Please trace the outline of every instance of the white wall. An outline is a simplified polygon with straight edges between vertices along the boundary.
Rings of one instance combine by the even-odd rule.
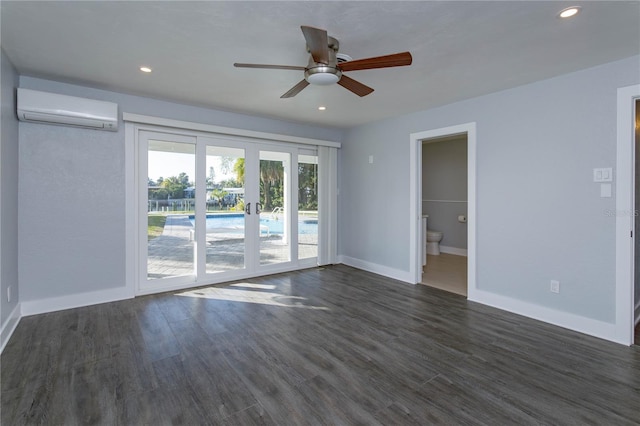
[[[443,232],[442,246],[467,250],[467,224],[458,221],[458,215],[467,215],[467,203],[458,201],[467,201],[467,139],[465,135],[454,139],[437,140],[423,143],[422,148],[422,214],[429,215],[427,228]]]
[[[592,169],[596,167],[614,167],[616,159],[616,88],[640,82],[640,57],[631,58],[430,110],[364,125],[347,132],[341,148],[339,253],[343,256],[405,275],[409,268],[409,134],[471,122],[477,122],[477,285],[480,290],[542,307],[608,323],[615,323],[615,218],[604,213],[615,209],[615,199],[599,197],[599,185],[592,182]],[[561,281],[560,295],[549,292],[550,279]],[[372,153],[380,160],[369,165],[367,159]]]
[[[3,51],[0,51],[0,103],[1,107],[0,116],[0,133],[1,137],[0,152],[0,253],[0,330],[2,330],[0,343],[3,347],[17,320],[11,314],[18,314],[15,310],[19,301],[18,274],[18,178],[19,174],[18,163],[18,122],[15,115],[15,89],[18,83],[18,75]],[[7,298],[7,290],[10,286],[11,302]]]
[[[56,300],[57,305],[65,304],[60,298],[76,297],[87,292],[98,293],[125,287],[125,143],[124,126],[121,121],[118,133],[20,122],[20,159],[19,230],[20,236],[19,265],[21,296],[23,302],[40,307],[48,300]],[[340,141],[342,134],[340,130],[292,123],[189,106],[90,88],[21,76],[20,87],[116,102],[121,111],[222,126],[304,137]]]

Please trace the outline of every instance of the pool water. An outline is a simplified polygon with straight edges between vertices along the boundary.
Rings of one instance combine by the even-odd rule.
[[[207,229],[218,228],[237,228],[239,233],[244,227],[244,214],[217,214],[206,216],[206,225]],[[298,221],[298,234],[310,234],[314,235],[318,233],[318,225],[317,218],[303,218]],[[280,220],[276,220],[270,217],[262,216],[259,224],[268,226],[270,234],[283,234],[284,221]],[[188,217],[195,227],[195,216],[191,215]]]

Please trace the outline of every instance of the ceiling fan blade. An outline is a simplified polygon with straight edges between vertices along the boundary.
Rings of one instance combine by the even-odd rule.
[[[412,56],[408,51],[400,53],[363,59],[349,61],[338,64],[338,67],[343,71],[354,71],[359,70],[383,68],[387,67],[406,66],[412,64]]]
[[[306,67],[299,66],[277,65],[260,64],[238,63],[234,63],[234,67],[245,68],[250,68],[273,69],[278,69],[291,70],[304,71]]]
[[[356,94],[361,97],[368,95],[375,90],[355,80],[344,75],[343,74],[338,82],[338,84]]]
[[[314,61],[317,63],[329,64],[328,43],[328,36],[326,30],[318,29],[313,27],[301,26],[307,45]]]
[[[304,79],[301,81],[288,91],[280,97],[283,98],[290,98],[295,96],[310,84]]]

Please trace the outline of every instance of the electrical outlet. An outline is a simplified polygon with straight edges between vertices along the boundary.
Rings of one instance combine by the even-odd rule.
[[[560,291],[560,282],[556,280],[551,280],[550,283],[550,291],[554,293],[559,293]]]

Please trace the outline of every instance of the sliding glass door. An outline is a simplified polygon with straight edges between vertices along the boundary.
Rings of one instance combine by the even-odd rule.
[[[194,281],[195,261],[194,226],[190,219],[194,215],[196,201],[194,184],[195,174],[195,138],[178,135],[144,132],[144,154],[148,160],[143,164],[140,186],[143,209],[140,243],[143,252],[144,280]]]
[[[140,132],[140,172],[140,202],[144,209],[139,221],[146,232],[141,237],[141,293],[161,289],[178,288],[312,266],[317,262],[318,242],[317,156],[315,150],[282,144],[269,144],[231,138],[180,135],[155,132]]]
[[[312,150],[300,150],[298,157],[298,224],[297,231],[298,235],[297,239],[298,243],[298,259],[317,259],[318,253],[318,155]]]
[[[206,175],[203,183],[206,189],[205,196],[205,230],[203,238],[204,242],[206,273],[211,274],[246,269],[246,254],[247,248],[245,232],[246,228],[245,211],[245,193],[244,170],[246,155],[246,149],[242,147],[237,147],[206,145]]]
[[[259,250],[259,265],[263,266],[287,262],[291,262],[291,205],[290,201],[291,153],[260,150],[259,155],[259,225],[260,229]]]

